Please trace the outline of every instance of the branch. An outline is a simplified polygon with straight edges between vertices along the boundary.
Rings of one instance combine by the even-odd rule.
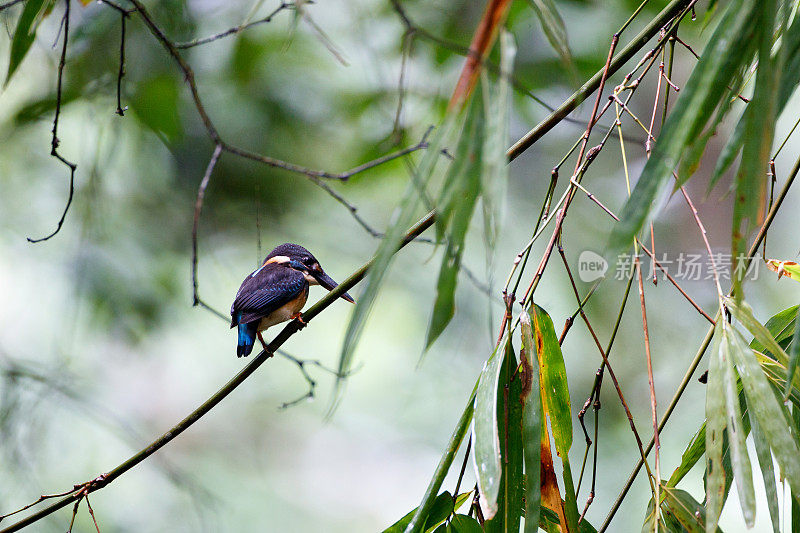
[[[662,27],[689,4],[691,0],[672,0],[636,37],[615,56],[607,66],[600,70],[550,115],[516,142],[507,151],[507,157],[512,161],[524,152],[538,140],[558,124],[600,86],[606,72],[608,77],[615,73],[642,48],[653,37],[658,34]]]
[[[277,351],[282,345],[302,327],[301,322],[294,320],[287,324],[268,346],[255,357],[236,375],[194,411],[149,445],[107,473],[101,475],[93,480],[76,486],[75,490],[65,497],[0,531],[0,533],[9,533],[17,531],[34,523],[62,508],[106,486],[153,454],[195,423],[212,409],[240,385]],[[302,315],[302,321],[308,323],[328,307],[343,294],[364,278],[372,263],[370,261],[357,270],[336,288],[328,293],[318,302]],[[431,211],[409,229],[398,249],[402,248],[431,226],[435,220],[435,212]]]
[[[28,242],[33,243],[37,243],[49,240],[59,232],[62,227],[74,196],[74,178],[77,165],[69,161],[58,153],[58,147],[60,143],[57,134],[62,102],[62,88],[63,72],[66,61],[66,52],[68,43],[69,31],[70,7],[70,0],[65,0],[65,13],[63,21],[64,35],[61,53],[57,71],[57,86],[55,115],[53,123],[51,143],[51,155],[70,169],[69,188],[69,192],[67,201],[61,216],[54,231],[44,237],[36,239],[27,238]]]
[[[786,182],[774,204],[768,213],[754,241],[750,247],[747,255],[744,259],[745,269],[749,268],[753,255],[758,249],[800,170],[800,157],[795,163]],[[712,325],[709,329],[675,393],[658,426],[658,430],[662,431],[665,426],[692,377],[703,356],[710,345],[713,336],[714,326]],[[642,460],[640,459],[631,473],[625,485],[618,496],[598,532],[602,533],[606,531],[611,521],[615,515],[637,476],[642,466]],[[655,441],[651,439],[645,450],[645,457],[651,450]],[[716,318],[720,316],[718,311]]]
[[[274,10],[268,15],[258,20],[236,26],[222,32],[207,37],[174,44],[177,49],[186,49],[205,44],[215,41],[240,32],[248,28],[258,25],[271,22],[273,17],[282,11],[288,9],[292,9],[296,7],[293,3],[283,2]]]

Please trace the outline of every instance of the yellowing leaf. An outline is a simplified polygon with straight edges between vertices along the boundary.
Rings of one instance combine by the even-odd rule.
[[[800,265],[793,261],[782,261],[774,259],[768,259],[766,262],[768,268],[773,271],[778,273],[779,279],[784,276],[785,276],[796,281],[800,281]]]

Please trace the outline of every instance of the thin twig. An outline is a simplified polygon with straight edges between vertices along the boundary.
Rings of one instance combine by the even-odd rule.
[[[744,268],[748,268],[752,261],[752,257],[758,249],[797,176],[800,171],[800,157],[795,163],[785,183],[772,208],[768,212],[760,229],[743,260]],[[659,431],[662,431],[670,418],[678,402],[682,396],[703,356],[711,343],[714,329],[712,325],[707,332],[696,354],[690,364],[663,415],[659,424]],[[598,533],[606,531],[642,467],[643,462],[639,459],[622,490],[615,500],[604,521]],[[645,450],[645,455],[649,454],[654,443],[652,439]]]
[[[274,16],[283,11],[288,9],[292,9],[296,6],[292,3],[286,2],[282,2],[276,9],[266,16],[254,21],[232,27],[224,31],[204,38],[200,38],[185,42],[179,42],[174,44],[177,49],[187,49],[222,39],[231,35],[237,34],[244,30],[254,26],[271,22]]]
[[[70,172],[69,185],[69,193],[65,207],[54,231],[51,233],[41,238],[35,239],[28,237],[27,241],[31,243],[37,243],[49,240],[59,232],[62,227],[72,202],[74,195],[74,181],[77,165],[69,161],[58,153],[58,149],[60,142],[58,138],[58,124],[60,116],[62,103],[62,87],[63,73],[66,62],[66,54],[69,36],[70,8],[70,0],[65,0],[65,12],[63,20],[63,43],[57,71],[57,81],[56,104],[55,115],[53,123],[51,143],[51,155],[68,167]]]

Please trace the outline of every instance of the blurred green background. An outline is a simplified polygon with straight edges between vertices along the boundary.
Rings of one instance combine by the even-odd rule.
[[[0,513],[16,509],[44,493],[62,491],[109,470],[188,414],[245,364],[235,357],[235,333],[218,317],[191,304],[191,227],[195,195],[212,149],[177,67],[134,13],[128,20],[122,117],[115,116],[120,14],[99,3],[73,6],[60,128],[61,154],[77,164],[75,200],[59,235],[36,246],[25,241],[51,232],[66,200],[68,171],[49,155],[59,45],[54,45],[64,7],[60,3],[42,23],[30,53],[0,98]],[[280,356],[270,361],[216,409],[157,454],[90,499],[103,531],[378,531],[417,505],[493,342],[502,310],[498,293],[516,254],[529,238],[553,167],[585,127],[565,122],[513,163],[506,189],[501,236],[494,250],[486,250],[476,215],[463,262],[494,295],[490,297],[461,275],[454,321],[420,363],[442,249],[415,243],[400,253],[368,323],[342,403],[330,422],[324,419],[335,378],[319,368],[307,367],[317,382],[316,399],[281,411],[281,404],[303,395],[308,387],[294,363]],[[271,22],[185,52],[207,110],[226,142],[312,168],[339,172],[420,140],[429,126],[438,122],[464,58],[421,37],[414,40],[406,63],[403,106],[395,129],[405,28],[388,0],[319,1],[304,7],[347,64],[336,59],[314,28],[285,9]],[[289,241],[309,247],[329,274],[340,281],[369,258],[379,244],[337,202],[303,177],[223,154],[208,188],[199,231],[199,295],[225,314],[241,281],[274,245]],[[514,71],[521,84],[555,107],[604,63],[611,37],[638,2],[556,2],[568,31],[574,63],[566,65],[548,43],[528,2],[516,1],[507,24],[519,47]],[[708,325],[667,282],[646,288],[660,411],[667,404]],[[603,388],[597,491],[586,518],[598,527],[636,460],[636,445],[610,383]],[[241,23],[255,6],[254,20],[272,11],[278,2],[168,1],[149,4],[153,18],[175,42],[207,36]],[[405,160],[398,160],[332,185],[382,232],[409,178]],[[649,439],[649,400],[639,313],[627,311],[611,357],[642,435]],[[463,46],[468,45],[484,3],[436,0],[402,2],[418,27]],[[284,346],[290,354],[335,368],[351,307],[340,300]],[[573,269],[582,250],[601,251],[612,222],[595,205],[580,195],[565,226],[565,248]],[[694,380],[662,438],[662,472],[667,478],[703,417],[704,386]],[[600,359],[583,325],[576,323],[564,346],[574,414],[588,395]],[[702,253],[704,247],[690,213],[679,199],[671,199],[655,225],[659,253]],[[715,249],[727,250],[730,214],[727,181],[708,194],[703,176],[690,186]],[[583,183],[614,210],[622,205],[625,190],[617,141],[611,141]],[[761,320],[797,302],[798,287],[767,274],[762,264],[759,279],[749,284],[748,297]],[[577,306],[558,260],[547,271],[536,299],[552,315],[557,331]],[[796,260],[799,194],[792,191],[769,236],[768,257]],[[602,339],[608,339],[625,283],[608,279],[586,308]],[[515,93],[510,144],[549,112],[522,92]],[[639,482],[615,520],[612,531],[640,529],[649,491]],[[628,159],[634,176],[644,163],[643,131],[626,125]],[[6,61],[19,6],[1,13],[0,57]],[[711,311],[717,299],[710,280],[683,284],[702,306]],[[633,110],[649,118],[655,84],[652,75],[634,99]],[[65,509],[33,527],[36,531],[64,530],[72,511]],[[685,24],[685,39],[701,50],[703,2],[696,23]],[[727,532],[744,528],[737,506],[729,505],[720,524]],[[684,83],[694,59],[679,50],[674,82]],[[800,147],[795,138],[776,162],[779,179]],[[626,36],[631,36],[667,2],[653,0]],[[696,470],[684,486],[702,498],[702,473]],[[576,424],[573,466],[583,454],[582,441]],[[790,116],[779,123],[776,138],[782,139],[794,123]],[[78,513],[77,531],[93,528],[85,510]],[[768,527],[766,507],[760,502],[757,528]],[[572,115],[586,119],[591,101]],[[471,467],[462,488],[475,483]]]

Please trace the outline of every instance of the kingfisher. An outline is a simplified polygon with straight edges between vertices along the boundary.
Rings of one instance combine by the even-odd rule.
[[[320,285],[330,291],[339,285],[324,272],[316,258],[304,247],[291,243],[285,243],[274,248],[266,257],[262,265],[244,279],[240,287],[231,308],[231,328],[238,326],[238,336],[237,357],[250,355],[257,337],[266,348],[261,332],[274,325],[293,319],[301,320],[300,313],[307,300],[310,285]],[[345,292],[340,297],[353,304],[353,298]]]

